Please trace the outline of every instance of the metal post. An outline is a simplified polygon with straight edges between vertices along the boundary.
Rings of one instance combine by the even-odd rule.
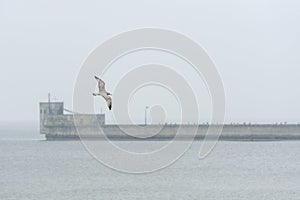
[[[146,106],[145,109],[145,127],[147,124],[147,109],[150,107]]]
[[[51,114],[51,108],[50,97],[50,93],[48,93],[48,113]]]

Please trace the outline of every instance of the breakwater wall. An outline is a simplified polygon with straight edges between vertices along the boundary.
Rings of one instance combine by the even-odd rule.
[[[222,132],[219,138],[221,140],[243,140],[248,141],[271,140],[300,140],[300,124],[282,124],[278,125],[274,124],[246,124],[238,125],[226,124],[222,126],[220,125],[209,125],[205,124],[199,125],[172,125],[168,124],[160,125],[105,125],[105,114],[80,114],[76,113],[76,115],[64,113],[64,106],[63,102],[50,102],[50,98],[49,101],[40,103],[40,133],[45,135],[47,140],[55,140],[78,139],[82,138],[101,139],[107,138],[117,140],[158,140],[187,139],[195,138],[196,139],[205,139],[203,138],[214,139],[218,136],[216,130],[222,128]],[[209,135],[207,132],[208,128],[212,130]]]
[[[173,139],[180,129],[181,134],[177,139],[188,139],[193,138],[201,140],[207,136],[208,140],[217,136],[213,129],[220,128],[220,125],[211,125],[212,131],[210,135],[206,135],[209,125],[149,125],[145,126],[125,125],[101,125],[100,127],[95,123],[94,125],[90,124],[79,124],[75,127],[73,123],[68,124],[50,125],[45,125],[41,134],[45,134],[46,140],[60,140],[85,138],[98,139],[103,139],[106,137],[113,140],[169,140]],[[287,125],[260,124],[258,125],[224,125],[219,139],[222,140],[257,141],[261,141],[268,140],[272,141],[277,140],[300,140],[300,125],[295,124]],[[194,130],[197,133],[194,135]],[[78,133],[78,132],[80,133],[80,138]]]

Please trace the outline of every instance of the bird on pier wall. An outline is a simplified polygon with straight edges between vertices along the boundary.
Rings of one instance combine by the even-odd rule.
[[[105,86],[105,82],[101,79],[96,76],[95,77],[96,81],[97,79],[98,84],[98,88],[99,92],[97,93],[93,93],[93,96],[101,96],[106,100],[108,108],[109,108],[110,111],[112,107],[112,100],[111,96],[112,94],[106,91]]]

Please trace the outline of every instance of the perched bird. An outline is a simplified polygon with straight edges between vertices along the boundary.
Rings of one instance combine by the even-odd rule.
[[[93,93],[94,96],[101,96],[106,100],[108,108],[109,108],[110,111],[112,107],[112,99],[110,95],[112,95],[112,94],[106,91],[105,86],[105,82],[96,76],[95,75],[95,79],[96,79],[98,83],[98,87],[99,91],[98,93]]]

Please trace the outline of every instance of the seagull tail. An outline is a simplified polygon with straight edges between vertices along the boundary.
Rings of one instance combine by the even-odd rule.
[[[100,78],[96,76],[94,76],[96,80],[100,80]]]

